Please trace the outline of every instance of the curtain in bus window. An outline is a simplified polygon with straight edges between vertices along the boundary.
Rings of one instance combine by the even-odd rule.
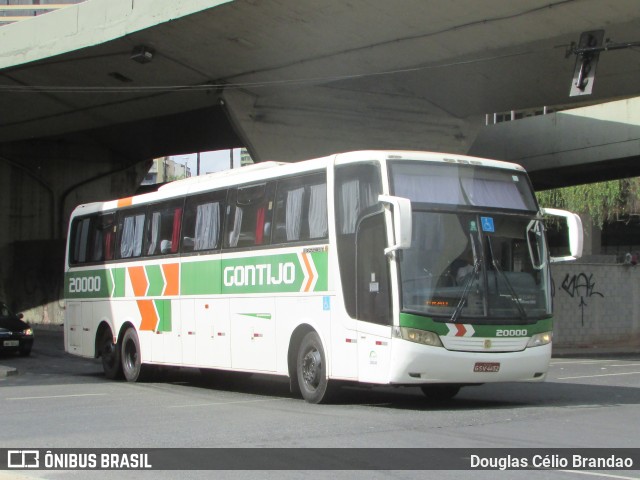
[[[261,245],[263,242],[264,233],[265,225],[265,207],[260,207],[256,213],[256,220],[255,237],[254,235],[255,241],[255,245]]]
[[[86,262],[86,258],[88,242],[88,238],[90,222],[90,219],[86,218],[87,219],[82,220],[80,234],[80,240],[79,238],[77,261],[81,263]]]
[[[220,206],[218,202],[202,204],[197,206],[195,233],[195,239],[194,250],[204,250],[216,248],[220,227]]]
[[[140,256],[142,251],[143,231],[145,214],[138,214],[140,215],[125,217],[123,227],[123,231],[121,239],[121,246],[120,248],[121,258],[135,257]]]
[[[362,188],[361,192],[362,196],[361,201],[361,211],[363,211],[367,208],[373,205],[377,202],[376,190],[374,190],[374,186],[370,183],[362,183]]]
[[[527,208],[518,189],[516,184],[512,182],[497,181],[477,178],[462,178],[462,185],[471,205],[491,207],[508,207],[512,209],[517,209],[526,210]]]
[[[342,219],[341,234],[349,234],[354,233],[357,219],[360,208],[359,181],[355,179],[344,182],[341,187],[341,203],[340,207],[342,212]]]
[[[95,226],[94,228],[94,237],[92,255],[92,261],[99,261],[103,260],[103,231]]]
[[[171,253],[177,253],[179,248],[180,229],[181,223],[182,212],[182,208],[176,208],[174,211],[171,244],[171,250],[170,248]]]
[[[396,174],[394,177],[394,193],[398,196],[408,198],[415,202],[450,204],[462,204],[466,203],[463,196],[458,179],[457,177],[416,175]]]
[[[328,228],[326,191],[326,184],[311,185],[308,220],[309,224],[309,237],[313,239],[326,237]]]
[[[161,212],[153,212],[152,217],[151,235],[151,239],[150,244],[148,250],[148,255],[152,255],[156,253],[156,249],[157,247],[160,230],[161,220]]]
[[[113,228],[111,228],[105,232],[104,237],[104,250],[105,252],[104,256],[104,260],[113,260],[113,241],[114,237]]]
[[[241,207],[236,206],[235,210],[233,230],[229,233],[229,247],[236,247],[238,243],[240,236],[242,221],[243,212]]]
[[[287,194],[286,213],[286,223],[285,221],[286,237],[287,241],[295,241],[300,239],[301,221],[302,207],[304,195],[304,187],[301,187],[294,190],[290,190]]]

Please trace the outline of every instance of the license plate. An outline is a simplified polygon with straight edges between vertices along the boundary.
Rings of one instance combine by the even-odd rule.
[[[500,363],[496,362],[477,362],[474,366],[474,372],[491,373],[499,372],[500,368]]]
[[[17,340],[6,340],[3,342],[3,346],[8,347],[18,347],[19,345],[19,341]]]

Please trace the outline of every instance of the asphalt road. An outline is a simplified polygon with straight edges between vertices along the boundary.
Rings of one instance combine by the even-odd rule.
[[[181,369],[167,373],[161,381],[135,384],[105,380],[99,362],[69,356],[63,352],[61,332],[39,332],[30,358],[0,356],[0,364],[16,368],[17,374],[0,378],[1,433],[0,448],[72,448],[277,447],[456,448],[636,448],[640,446],[640,356],[554,359],[547,382],[540,384],[502,384],[465,388],[453,401],[438,405],[428,404],[420,391],[414,388],[345,388],[335,404],[313,406],[289,395],[287,380],[257,375],[247,378],[205,379],[194,369]],[[13,472],[0,472],[0,478],[129,478],[176,478],[178,472],[91,472],[39,471],[15,477]],[[304,472],[306,478],[432,478],[429,472],[401,471],[364,472]],[[533,473],[525,471],[492,472],[440,471],[437,478],[531,478]],[[301,472],[217,471],[214,478],[301,478]],[[576,479],[594,475],[593,471],[535,471],[535,478]],[[607,471],[600,478],[640,478],[640,471]],[[211,472],[185,471],[180,478],[213,478]]]

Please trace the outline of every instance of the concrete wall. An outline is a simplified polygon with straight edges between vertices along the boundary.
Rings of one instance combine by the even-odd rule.
[[[122,197],[133,194],[148,169],[150,162],[137,162],[96,145],[78,144],[55,141],[32,141],[0,145],[0,298],[17,311],[23,312],[27,320],[33,323],[63,323],[62,283],[65,243],[69,214],[78,204]]]
[[[611,346],[640,345],[640,267],[615,264],[576,263],[564,263],[552,265],[552,276],[554,287],[554,344],[561,346]]]

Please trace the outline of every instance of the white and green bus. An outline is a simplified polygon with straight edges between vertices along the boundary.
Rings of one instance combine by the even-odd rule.
[[[124,199],[77,206],[70,219],[65,272],[65,351],[84,357],[101,357],[106,377],[139,381],[155,366],[180,366],[289,376],[292,391],[313,403],[327,400],[333,387],[342,382],[421,387],[429,399],[452,398],[462,386],[507,381],[535,382],[544,380],[551,355],[552,327],[550,261],[543,223],[543,213],[554,213],[566,223],[570,249],[564,260],[581,255],[582,231],[579,218],[569,212],[540,210],[525,170],[518,165],[466,156],[404,151],[360,151],[295,163],[270,162],[170,183],[153,192]]]

